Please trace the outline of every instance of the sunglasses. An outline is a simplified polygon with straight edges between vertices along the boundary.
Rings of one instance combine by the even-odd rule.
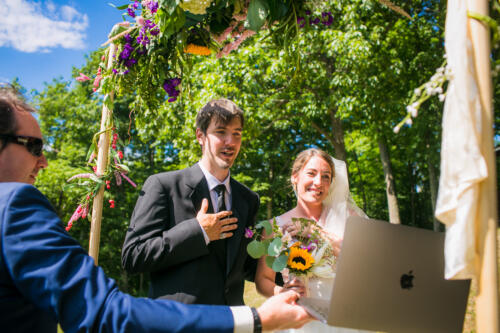
[[[42,155],[43,145],[43,140],[39,138],[32,137],[26,136],[20,136],[14,135],[0,134],[0,139],[4,140],[5,142],[9,142],[25,146],[28,151],[34,156],[39,157]]]

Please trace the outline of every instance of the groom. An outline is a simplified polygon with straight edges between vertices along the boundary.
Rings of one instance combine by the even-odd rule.
[[[211,100],[198,112],[196,120],[196,138],[202,149],[202,157],[197,164],[182,170],[157,174],[149,177],[143,187],[133,213],[122,251],[122,265],[128,272],[149,272],[151,280],[150,297],[171,299],[186,303],[232,305],[243,305],[244,279],[253,281],[256,269],[256,261],[247,255],[246,248],[249,240],[243,237],[244,229],[254,225],[259,205],[258,195],[229,176],[230,170],[240,150],[244,120],[243,111],[228,99]]]

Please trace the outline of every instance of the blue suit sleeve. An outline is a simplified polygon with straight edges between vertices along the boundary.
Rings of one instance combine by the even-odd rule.
[[[135,298],[119,291],[114,281],[106,277],[102,269],[94,265],[94,261],[64,229],[62,223],[45,197],[32,186],[24,185],[16,188],[7,199],[4,209],[0,210],[1,228],[1,254],[6,268],[15,286],[24,297],[61,324],[62,329],[66,332],[84,331],[133,332],[147,331],[152,332],[233,332],[234,321],[229,307],[218,306],[186,305],[172,301]]]

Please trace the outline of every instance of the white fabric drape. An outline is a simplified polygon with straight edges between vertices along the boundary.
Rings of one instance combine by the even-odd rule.
[[[441,173],[439,185],[439,190],[435,213],[436,217],[446,225],[445,252],[445,278],[450,279],[461,279],[472,278],[476,274],[474,264],[477,236],[487,230],[480,230],[476,221],[478,208],[479,183],[489,175],[485,159],[481,153],[481,127],[483,115],[478,86],[475,80],[475,71],[472,46],[467,21],[467,0],[449,0],[447,9],[445,43],[448,65],[453,73],[449,82],[444,108],[441,153]]]

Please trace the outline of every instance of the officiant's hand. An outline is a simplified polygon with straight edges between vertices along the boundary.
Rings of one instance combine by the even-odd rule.
[[[268,299],[257,309],[262,325],[263,331],[270,331],[296,328],[300,328],[306,323],[314,319],[314,318],[307,313],[304,308],[296,304],[299,297],[299,294],[293,291],[287,291],[287,292],[279,294]]]
[[[233,236],[232,230],[237,229],[237,224],[235,223],[239,220],[235,217],[230,217],[233,213],[230,211],[224,211],[213,214],[206,214],[209,206],[207,199],[203,199],[200,210],[197,214],[196,218],[201,226],[204,230],[211,241],[228,238]]]

